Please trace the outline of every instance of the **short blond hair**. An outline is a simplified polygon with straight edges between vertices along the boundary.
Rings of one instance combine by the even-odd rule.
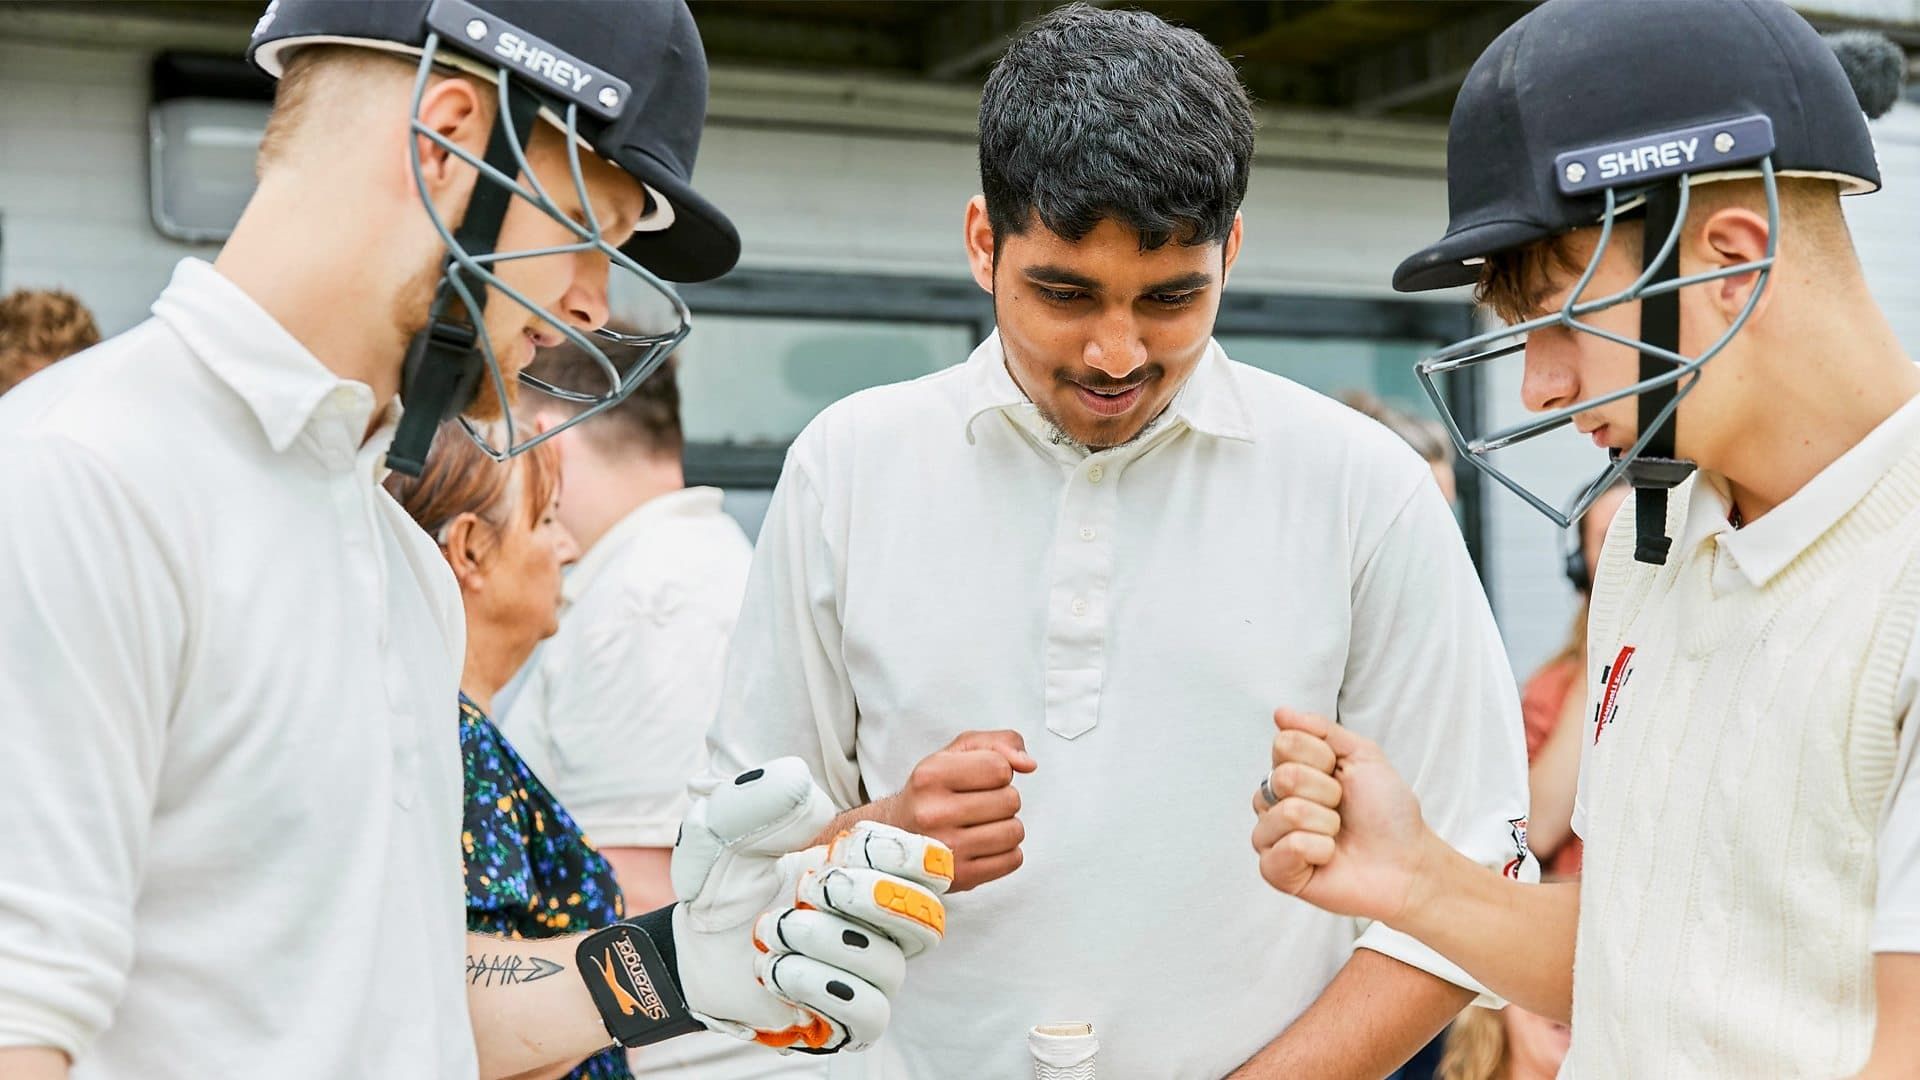
[[[1437,1080],[1506,1080],[1510,1063],[1505,1027],[1499,1011],[1470,1005],[1460,1013],[1447,1030],[1441,1061],[1434,1074]]]
[[[0,393],[4,393],[29,376],[55,362],[97,344],[102,338],[93,314],[74,295],[62,290],[32,290],[20,289],[0,298]]]
[[[351,107],[366,99],[367,91],[409,87],[418,68],[417,58],[356,45],[325,44],[302,46],[287,56],[256,158],[257,173],[293,156],[304,135],[318,126],[333,131],[336,125],[321,124],[330,105]],[[481,89],[482,108],[493,109],[494,92],[471,76],[437,67],[434,78],[464,77]]]

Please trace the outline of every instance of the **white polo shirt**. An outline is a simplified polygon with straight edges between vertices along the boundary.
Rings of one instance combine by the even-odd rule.
[[[722,491],[700,486],[658,496],[634,509],[606,532],[566,575],[560,629],[540,650],[524,688],[499,727],[597,846],[671,847],[688,804],[687,781],[705,767],[705,737],[717,706],[727,645],[743,595],[753,547],[722,505]]]
[[[1283,704],[1332,716],[1382,743],[1440,833],[1479,861],[1532,875],[1520,835],[1528,804],[1522,731],[1512,673],[1458,530],[1424,463],[1387,430],[1336,402],[1211,350],[1152,431],[1131,445],[1088,454],[1057,443],[1007,372],[995,337],[959,367],[856,395],[828,409],[796,440],[768,513],[736,636],[703,792],[749,762],[798,753],[843,808],[899,791],[914,765],[966,728],[1020,730],[1039,770],[1021,778],[1026,864],[1013,875],[951,898],[948,943],[913,965],[886,1038],[871,1053],[832,1062],[833,1074],[917,1078],[1026,1076],[1028,1028],[1044,1021],[1092,1021],[1099,1036],[1101,1080],[1220,1078],[1254,1055],[1314,1000],[1359,944],[1471,986],[1455,967],[1407,936],[1320,912],[1265,885],[1249,845],[1252,791],[1268,768],[1273,709]]]
[[[75,1078],[340,1077],[473,1077],[477,1068],[465,997],[460,762],[455,704],[465,634],[457,586],[433,545],[378,486],[391,424],[365,440],[374,400],[367,386],[337,379],[245,294],[202,261],[182,261],[149,321],[31,379],[0,402],[0,748],[0,823],[0,1045],[55,1046],[75,1058]]]

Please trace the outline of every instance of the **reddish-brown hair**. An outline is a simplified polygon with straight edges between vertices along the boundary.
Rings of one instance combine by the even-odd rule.
[[[418,478],[392,472],[384,485],[404,510],[431,536],[440,542],[442,531],[459,516],[470,512],[497,528],[507,526],[514,476],[522,476],[519,509],[529,529],[535,524],[556,493],[559,482],[558,450],[550,440],[505,462],[496,462],[477,446],[456,420],[440,424],[423,473]]]
[[[1493,254],[1486,259],[1474,292],[1475,301],[1488,307],[1507,324],[1512,325],[1542,315],[1541,304],[1553,290],[1553,283],[1583,273],[1591,253],[1576,242],[1577,233],[1563,233],[1519,248]],[[1633,255],[1638,256],[1638,222],[1626,222],[1616,227],[1615,238],[1631,246]]]

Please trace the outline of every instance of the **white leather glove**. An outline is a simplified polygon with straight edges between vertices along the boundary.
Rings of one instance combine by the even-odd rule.
[[[900,989],[907,959],[940,942],[944,932],[944,908],[938,897],[952,883],[953,854],[940,842],[878,823],[863,822],[828,844],[799,850],[832,821],[833,807],[799,759],[788,756],[742,774],[690,808],[672,857],[671,875],[680,903],[673,911],[673,934],[682,989],[692,1014],[710,1028],[780,1049],[819,1053],[866,1049],[880,1037],[890,1017],[889,997]]]

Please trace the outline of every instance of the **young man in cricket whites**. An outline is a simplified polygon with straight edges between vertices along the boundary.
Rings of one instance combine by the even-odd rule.
[[[1328,910],[1376,920],[1422,939],[1517,1005],[1573,1024],[1565,1075],[1591,1080],[1619,1077],[1912,1076],[1920,1051],[1920,780],[1914,780],[1920,647],[1920,376],[1870,296],[1840,208],[1840,195],[1879,185],[1864,109],[1887,108],[1898,88],[1899,54],[1877,90],[1850,76],[1800,15],[1775,0],[1550,0],[1508,29],[1471,69],[1451,119],[1448,234],[1401,265],[1395,285],[1414,290],[1469,283],[1525,338],[1525,401],[1541,418],[1468,445],[1473,454],[1567,422],[1613,453],[1636,496],[1612,526],[1592,591],[1583,758],[1572,823],[1586,844],[1582,882],[1528,886],[1489,875],[1436,844],[1417,801],[1366,734],[1312,705],[1280,716],[1267,799],[1253,837],[1268,882]],[[1488,358],[1498,331],[1425,362],[1428,376]]]
[[[913,382],[870,390],[829,408],[796,440],[766,519],[728,665],[706,791],[745,761],[793,753],[813,767],[848,821],[875,818],[943,838],[957,853],[956,933],[970,943],[919,966],[886,1044],[831,1071],[906,1078],[1018,1076],[1030,1071],[1029,1028],[1054,1021],[1093,1023],[1103,1080],[1298,1076],[1380,1078],[1424,1044],[1473,996],[1463,976],[1400,934],[1326,916],[1272,894],[1246,868],[1239,821],[1246,756],[1268,743],[1276,704],[1308,699],[1375,734],[1430,801],[1440,829],[1476,862],[1532,872],[1509,822],[1526,816],[1524,752],[1512,674],[1460,534],[1427,465],[1388,429],[1326,397],[1229,359],[1210,334],[1244,234],[1239,212],[1252,162],[1254,116],[1233,68],[1207,40],[1146,13],[1072,6],[1052,12],[1016,38],[984,87],[980,111],[981,194],[966,207],[964,245],[976,282],[993,296],[998,330],[965,363]]]
[[[518,942],[465,934],[460,835],[462,776],[454,708],[464,645],[459,592],[442,558],[379,485],[386,467],[418,471],[436,426],[449,416],[500,417],[534,347],[567,339],[587,348],[610,314],[610,272],[674,301],[682,327],[636,343],[645,355],[592,386],[550,389],[615,403],[684,332],[684,309],[663,282],[723,274],[739,253],[733,227],[690,186],[707,94],[702,47],[683,2],[278,1],[258,21],[250,55],[282,83],[261,151],[259,188],[214,264],[184,260],[147,323],[38,375],[0,401],[0,810],[0,1074],[9,1078],[436,1077],[552,1075],[616,1040],[637,1046],[708,1027],[787,1048],[854,1049],[878,1038],[907,956],[938,940],[947,853],[909,833],[866,831],[796,856],[832,815],[798,761],[747,769],[691,812],[673,861],[678,904],[575,937]]]

